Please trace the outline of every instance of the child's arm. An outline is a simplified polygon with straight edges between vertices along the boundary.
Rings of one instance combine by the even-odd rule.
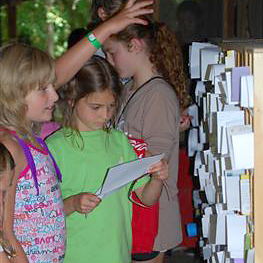
[[[135,4],[136,0],[129,0],[124,9],[110,19],[104,22],[97,27],[92,31],[98,40],[101,44],[111,35],[116,33],[123,29],[129,25],[134,23],[145,24],[145,21],[135,17],[145,14],[151,13],[154,11],[146,7],[152,4],[152,0],[143,1]],[[74,76],[90,57],[94,54],[96,50],[94,46],[89,42],[87,38],[84,38],[71,48],[61,57],[56,60],[56,78],[57,76],[56,85],[60,86],[67,82]]]
[[[95,195],[91,193],[79,193],[79,194],[71,196],[65,199],[64,200],[64,210],[67,216],[76,211],[80,213],[86,213],[84,214],[91,212],[101,201],[101,199]]]
[[[146,184],[135,191],[136,194],[140,199],[142,203],[148,206],[150,206],[157,202],[161,194],[163,185],[163,181],[167,179],[168,177],[168,165],[166,161],[163,160],[157,164],[152,166],[149,171],[149,172],[152,176],[150,181]]]
[[[13,231],[14,213],[15,205],[16,189],[17,179],[21,171],[25,168],[26,164],[26,160],[25,160],[23,151],[19,145],[14,140],[9,138],[4,141],[3,142],[8,149],[12,155],[16,164],[15,173],[11,186],[7,188],[6,197],[6,201],[4,209],[5,209],[4,214],[4,232],[10,244],[13,248],[15,252],[16,256],[11,259],[11,263],[29,263],[23,249],[19,242],[16,238]]]
[[[0,262],[3,263],[12,263],[10,259],[9,260],[5,252],[0,252]]]

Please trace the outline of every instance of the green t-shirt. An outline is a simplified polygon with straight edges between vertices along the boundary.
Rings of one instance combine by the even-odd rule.
[[[131,263],[131,253],[132,234],[131,230],[132,204],[128,198],[129,189],[131,184],[123,187],[113,194],[107,197],[91,212],[85,218],[85,215],[75,212],[66,217],[67,235],[67,243],[65,263]],[[102,183],[108,168],[120,163],[136,159],[136,155],[132,147],[123,133],[113,130],[109,133],[101,130],[85,132],[81,132],[85,147],[79,137],[74,144],[71,137],[65,137],[62,128],[47,139],[47,144],[57,163],[62,173],[62,184],[61,184],[63,199],[81,192],[90,192],[95,193]],[[143,185],[150,178],[144,177],[136,183],[135,189]]]

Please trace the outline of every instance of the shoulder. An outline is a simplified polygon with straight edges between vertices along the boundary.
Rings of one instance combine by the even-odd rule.
[[[22,159],[20,158],[24,156],[24,154],[23,150],[20,145],[17,141],[9,132],[1,131],[0,132],[0,139],[1,143],[3,143],[7,148],[10,152],[12,156],[15,160],[17,160]]]
[[[61,140],[65,139],[64,138],[63,129],[61,129],[53,133],[45,139],[45,140],[48,145],[51,144],[55,144],[61,142]]]
[[[122,147],[127,148],[125,147],[129,147],[131,146],[129,142],[128,138],[124,133],[124,132],[113,129],[111,131],[111,135],[114,139],[114,140],[122,145]]]
[[[176,94],[172,86],[166,81],[162,78],[155,78],[148,83],[146,88],[145,91],[147,94],[148,95],[162,96],[172,98],[176,98]]]
[[[13,158],[16,165],[16,173],[18,174],[24,169],[27,164],[27,161],[25,156],[24,151],[20,145],[17,141],[9,132],[1,131],[0,132],[0,140],[5,146],[9,151]]]
[[[110,133],[112,137],[122,141],[128,141],[128,139],[126,135],[121,131],[115,129],[111,129]]]

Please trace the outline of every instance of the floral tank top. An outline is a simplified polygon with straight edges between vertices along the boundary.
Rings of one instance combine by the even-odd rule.
[[[64,261],[65,239],[65,222],[62,197],[58,179],[56,175],[57,167],[45,144],[43,151],[30,144],[18,139],[23,149],[28,160],[28,155],[30,155],[33,162],[34,169],[31,168],[30,162],[20,175],[17,182],[14,218],[14,232],[18,240],[22,246],[30,263],[61,263]]]

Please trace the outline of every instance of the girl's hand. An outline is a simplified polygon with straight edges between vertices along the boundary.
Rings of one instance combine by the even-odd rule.
[[[92,211],[101,201],[101,199],[94,194],[90,193],[81,193],[74,196],[74,202],[73,200],[75,211],[76,211],[80,213],[88,213]]]
[[[148,7],[150,5],[153,3],[153,0],[149,0],[141,1],[136,3],[137,0],[129,0],[122,10],[105,22],[109,24],[109,29],[111,34],[114,34],[120,31],[128,26],[128,25],[133,24],[142,24],[146,25],[147,21],[137,17],[139,16],[153,13],[153,9]]]
[[[163,158],[161,161],[156,164],[155,164],[150,167],[148,172],[152,175],[152,178],[160,180],[163,180],[161,181],[168,179],[168,163]]]
[[[181,115],[180,118],[180,132],[187,130],[190,127],[192,116],[188,115]]]

